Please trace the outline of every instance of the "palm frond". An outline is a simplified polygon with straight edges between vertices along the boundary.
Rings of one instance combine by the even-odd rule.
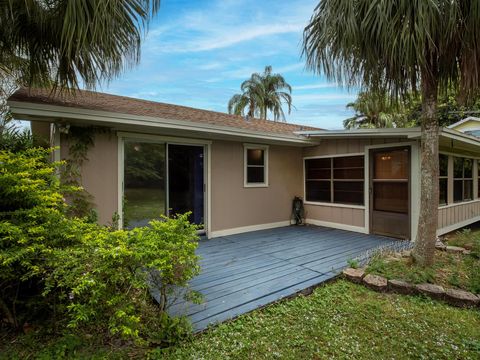
[[[117,76],[125,69],[138,63],[140,55],[140,45],[141,39],[152,17],[159,10],[160,0],[129,0],[115,1],[111,0],[41,1],[5,0],[0,6],[0,43],[2,47],[0,59],[5,72],[20,72],[20,79],[26,86],[52,85],[52,81],[59,89],[85,87],[94,88],[101,82],[107,82]],[[25,60],[27,66],[19,64],[19,59]]]

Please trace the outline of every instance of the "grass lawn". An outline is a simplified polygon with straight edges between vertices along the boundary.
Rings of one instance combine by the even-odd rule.
[[[312,295],[299,297],[270,306],[243,316],[234,321],[213,328],[204,333],[188,339],[174,347],[161,350],[136,347],[132,344],[100,346],[94,336],[87,340],[34,339],[33,335],[17,338],[14,343],[0,339],[4,357],[33,358],[33,354],[47,358],[109,358],[113,358],[190,359],[384,359],[480,359],[480,311],[460,309],[418,296],[406,296],[376,293],[358,285],[340,280],[315,289]]]

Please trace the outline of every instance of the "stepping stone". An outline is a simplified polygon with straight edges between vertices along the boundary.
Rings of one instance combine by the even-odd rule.
[[[465,249],[463,252],[464,255],[470,255],[471,254],[471,250]]]
[[[388,283],[387,279],[383,277],[377,275],[367,274],[363,279],[363,283],[364,281],[365,285],[374,290],[379,291],[386,291]]]
[[[444,299],[445,291],[443,287],[437,285],[425,283],[423,284],[416,285],[416,289],[421,293],[430,297],[434,299]]]
[[[343,275],[349,280],[356,283],[361,283],[362,281],[363,276],[364,278],[365,273],[364,269],[358,268],[360,269],[348,268],[344,270],[343,271]]]
[[[480,297],[470,292],[465,291],[456,289],[447,289],[445,293],[445,299],[449,304],[460,307],[472,307],[477,306],[480,302]]]
[[[414,285],[404,281],[400,280],[392,279],[394,280],[388,280],[388,286],[393,292],[406,295],[410,295],[416,293]]]
[[[446,251],[450,253],[463,253],[465,249],[463,247],[451,246],[446,246]]]

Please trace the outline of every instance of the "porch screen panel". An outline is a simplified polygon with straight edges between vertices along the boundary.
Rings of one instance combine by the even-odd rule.
[[[374,172],[372,180],[374,189],[374,210],[398,213],[408,213],[409,203],[408,198],[409,186],[408,182],[409,176],[409,172],[408,168],[409,162],[409,154],[408,150],[402,149],[397,150],[390,150],[383,152],[374,152]]]
[[[127,228],[132,228],[147,225],[150,220],[159,218],[162,215],[166,214],[166,189],[165,185],[166,181],[165,176],[166,171],[165,158],[165,144],[125,140],[124,147],[124,162],[123,225]]]
[[[351,205],[364,205],[364,156],[344,156],[346,157],[325,158],[305,159],[305,191],[306,201],[328,203],[335,203]]]
[[[305,160],[305,184],[306,200],[316,202],[331,202],[331,158],[321,158],[319,159],[309,159]]]
[[[468,158],[454,157],[454,187],[453,191],[454,195],[454,202],[459,202],[468,201],[473,199],[473,160]]]
[[[443,154],[440,154],[439,159],[439,205],[446,205],[448,201],[448,156]]]
[[[341,157],[333,158],[333,198],[335,203],[362,205],[364,204],[364,156],[352,156],[350,157]]]

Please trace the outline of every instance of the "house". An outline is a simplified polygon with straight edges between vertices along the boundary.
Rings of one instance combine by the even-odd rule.
[[[93,195],[100,222],[107,224],[115,213],[119,214],[121,224],[127,227],[142,225],[158,215],[192,211],[191,220],[202,225],[208,238],[283,226],[291,224],[292,199],[299,195],[305,200],[306,223],[370,234],[377,234],[406,239],[415,239],[419,216],[420,190],[420,129],[366,129],[329,131],[291,124],[248,118],[221,113],[106,94],[82,91],[75,95],[51,96],[49,91],[20,89],[7,101],[16,119],[31,120],[33,132],[48,135],[53,145],[60,147],[54,154],[57,160],[68,157],[69,131],[79,126],[93,126],[107,130],[96,133],[93,146],[88,153],[88,160],[82,167],[83,186]],[[440,203],[438,219],[438,234],[443,234],[480,220],[479,174],[480,142],[478,138],[451,128],[442,128],[440,135]]]
[[[480,137],[480,118],[476,117],[470,116],[455,123],[448,126],[449,129],[453,129],[461,132],[479,137]]]

